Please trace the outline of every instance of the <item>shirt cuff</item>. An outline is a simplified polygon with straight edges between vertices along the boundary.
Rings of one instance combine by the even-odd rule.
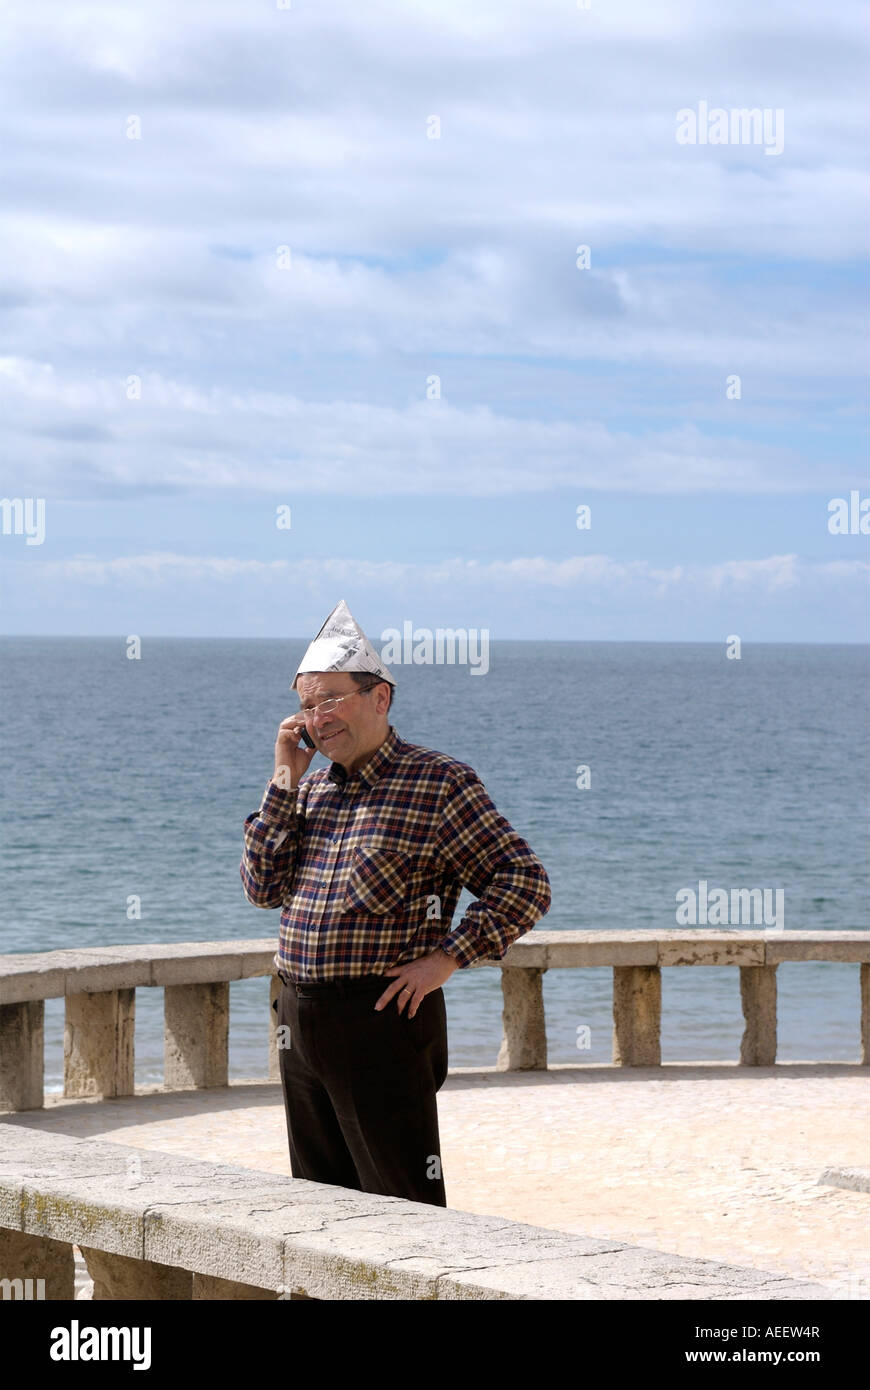
[[[492,953],[490,944],[481,940],[476,933],[462,929],[461,925],[438,943],[438,948],[457,961],[460,969],[481,960],[489,958]]]
[[[290,825],[295,819],[298,788],[288,789],[282,788],[271,780],[266,788],[259,812],[259,818],[265,822],[275,825]]]

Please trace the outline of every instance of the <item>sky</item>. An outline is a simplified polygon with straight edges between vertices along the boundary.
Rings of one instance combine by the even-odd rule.
[[[857,3],[602,0],[334,2],[235,0],[71,3],[13,0],[0,11],[0,172],[4,192],[0,247],[0,496],[10,502],[0,535],[0,634],[311,637],[342,597],[374,642],[389,627],[486,629],[493,639],[866,642],[870,636],[870,500],[866,442],[867,286],[867,15]],[[13,500],[44,506],[42,528],[16,524]],[[854,535],[830,532],[835,498],[852,507]],[[729,115],[759,110],[757,131]]]

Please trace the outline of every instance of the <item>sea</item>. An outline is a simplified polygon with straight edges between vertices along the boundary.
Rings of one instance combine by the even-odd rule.
[[[743,643],[738,657],[723,644],[492,641],[486,663],[398,665],[391,722],[403,739],[453,756],[476,769],[497,807],[543,861],[552,886],[552,910],[538,925],[551,931],[674,929],[691,895],[744,888],[781,890],[782,916],[766,930],[870,931],[868,757],[870,646]],[[276,936],[280,912],[247,904],[239,875],[243,821],[259,805],[271,772],[276,726],[299,705],[289,685],[308,640],[142,638],[138,656],[123,637],[15,637],[0,637],[0,830],[3,852],[0,952]],[[839,963],[787,963],[778,968],[779,1060],[859,1060],[859,966]],[[738,970],[726,966],[663,969],[662,1060],[736,1060],[742,1029]],[[612,976],[609,968],[552,969],[543,977],[550,1063],[609,1063],[612,1043]],[[457,970],[445,986],[451,1067],[493,1067],[501,1038],[500,970]],[[230,1076],[263,1077],[267,1069],[268,981],[256,978],[231,984]],[[162,989],[140,988],[136,998],[136,1083],[162,1081]],[[46,1004],[46,1086],[55,1093],[62,1088],[63,1001]],[[463,891],[454,924],[473,899]],[[765,925],[731,922],[740,931]]]

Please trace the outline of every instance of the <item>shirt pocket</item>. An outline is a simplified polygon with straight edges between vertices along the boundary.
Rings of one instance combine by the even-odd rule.
[[[360,911],[372,914],[394,914],[401,908],[408,887],[412,858],[410,854],[392,850],[355,847],[352,854],[351,868],[344,896],[344,908],[349,911]]]

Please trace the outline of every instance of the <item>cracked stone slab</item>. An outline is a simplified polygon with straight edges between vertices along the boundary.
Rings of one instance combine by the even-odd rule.
[[[188,1200],[158,1202],[144,1215],[145,1257],[157,1263],[183,1264],[197,1272],[278,1291],[285,1281],[285,1248],[307,1240],[309,1236],[367,1215],[374,1222],[382,1221],[389,1204],[401,1199],[351,1192],[346,1189],[284,1177],[273,1190],[264,1183],[259,1191],[222,1196]]]
[[[275,1291],[280,1298],[297,1291],[319,1299],[571,1299],[825,1299],[833,1296],[822,1287],[768,1273],[485,1216],[150,1150],[39,1132],[20,1124],[0,1125],[0,1219],[7,1228]]]
[[[439,1282],[438,1298],[506,1298],[519,1300],[600,1301],[678,1301],[815,1300],[828,1300],[835,1297],[828,1289],[808,1282],[797,1282],[764,1273],[756,1283],[741,1284],[741,1278],[757,1275],[757,1271],[712,1264],[709,1278],[697,1279],[691,1277],[692,1270],[682,1274],[676,1257],[665,1256],[673,1262],[667,1272],[659,1266],[658,1277],[648,1282],[636,1275],[632,1284],[606,1282],[602,1279],[592,1279],[588,1264],[568,1259],[546,1264],[535,1262],[453,1275]]]

